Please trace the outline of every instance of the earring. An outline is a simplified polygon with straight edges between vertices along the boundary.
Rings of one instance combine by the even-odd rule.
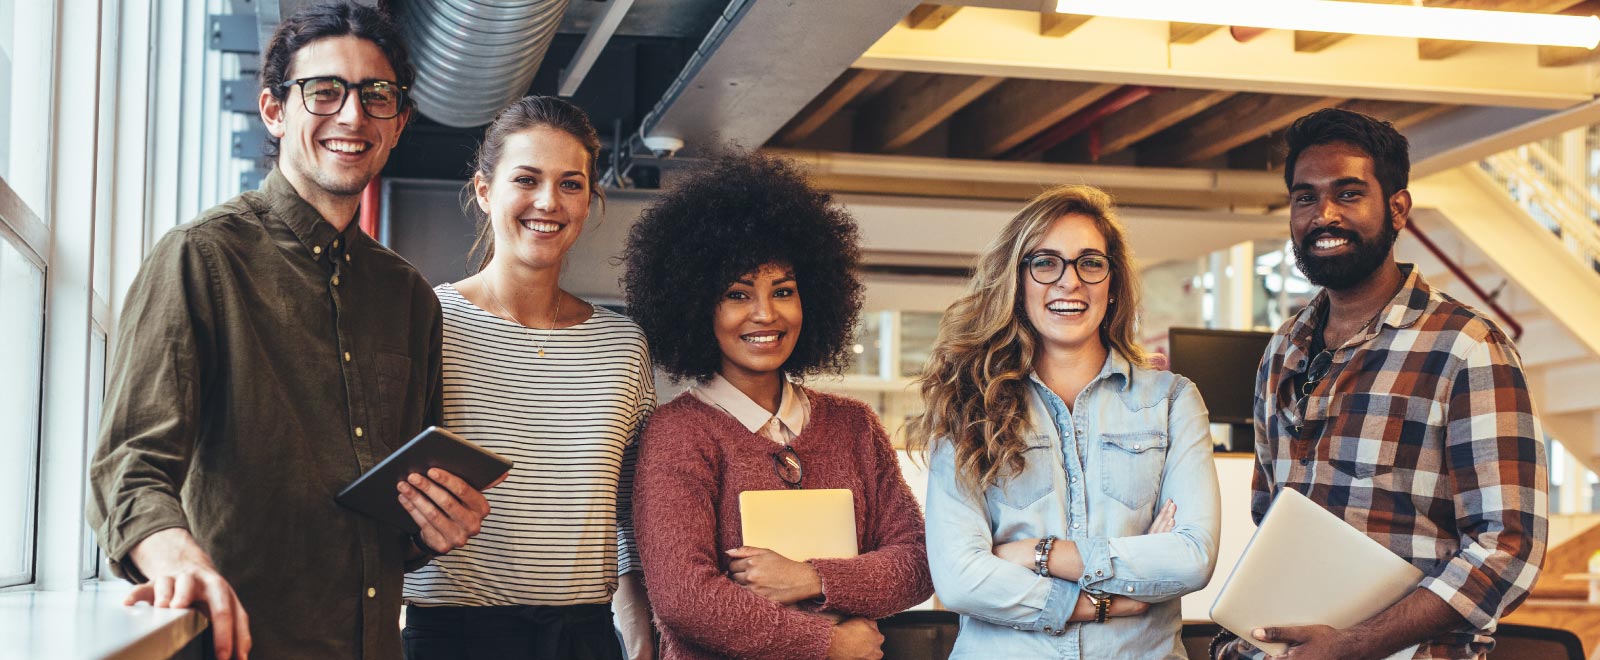
[[[1113,304],[1116,302],[1115,299],[1116,298],[1110,298],[1108,302],[1108,304]]]

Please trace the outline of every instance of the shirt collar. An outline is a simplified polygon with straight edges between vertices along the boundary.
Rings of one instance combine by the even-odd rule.
[[[1121,377],[1121,390],[1128,391],[1131,387],[1132,364],[1115,349],[1109,349],[1107,356],[1098,375],[1090,381],[1089,385],[1093,385],[1097,381],[1117,376]],[[1029,379],[1038,386],[1049,390],[1047,386],[1038,375],[1036,371],[1029,373]],[[1088,390],[1088,384],[1084,389]]]
[[[262,183],[261,192],[267,201],[272,216],[287,225],[314,258],[319,258],[324,254],[351,244],[361,230],[353,218],[342,233],[337,230],[311,205],[298,193],[278,168],[274,168]],[[335,240],[341,241],[339,246],[333,246]]]
[[[786,379],[782,379],[782,393],[779,408],[776,414],[771,413],[751,399],[720,374],[716,374],[709,380],[694,386],[700,395],[733,417],[750,432],[757,433],[775,417],[791,434],[799,435],[805,422],[805,413],[798,389]]]
[[[1386,325],[1399,329],[1408,327],[1416,322],[1426,311],[1430,304],[1431,290],[1412,263],[1397,263],[1404,279],[1402,285],[1379,314],[1380,323],[1370,325],[1354,341],[1358,343],[1376,334],[1379,329],[1376,325]],[[1290,344],[1301,352],[1308,352],[1321,315],[1325,314],[1329,298],[1327,291],[1322,289],[1298,316],[1289,332]],[[1329,349],[1339,348],[1330,345]]]
[[[1418,321],[1431,304],[1431,288],[1422,278],[1414,264],[1400,263],[1398,265],[1404,277],[1404,282],[1389,303],[1382,317],[1382,323],[1397,328],[1406,328]]]

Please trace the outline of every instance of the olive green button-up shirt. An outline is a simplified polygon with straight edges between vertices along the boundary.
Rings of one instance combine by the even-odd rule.
[[[406,534],[340,507],[334,494],[438,417],[440,394],[442,312],[430,286],[411,265],[360,231],[355,222],[338,232],[275,169],[259,191],[246,192],[165,235],[149,254],[130,290],[118,327],[98,447],[92,463],[88,515],[102,547],[121,575],[142,580],[129,558],[130,549],[152,533],[175,526],[189,530],[235,589],[249,616],[256,658],[398,658],[403,562],[411,543]]]

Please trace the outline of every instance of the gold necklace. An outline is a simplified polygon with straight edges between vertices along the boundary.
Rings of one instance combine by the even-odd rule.
[[[534,347],[539,358],[545,357],[545,346],[550,336],[558,323],[562,295],[558,287],[556,291],[556,299],[552,316],[548,328],[541,329],[540,338]],[[511,321],[522,327],[526,338],[531,342],[533,341],[532,334],[527,324],[523,323],[503,302],[498,295],[494,287],[489,285],[489,280],[485,277],[485,285],[491,297],[502,312]]]

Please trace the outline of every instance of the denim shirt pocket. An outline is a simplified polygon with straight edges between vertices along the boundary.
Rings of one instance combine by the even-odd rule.
[[[1158,431],[1100,434],[1101,486],[1105,494],[1133,510],[1148,508],[1157,496],[1169,442],[1166,433]]]
[[[988,489],[988,498],[1011,509],[1022,510],[1031,507],[1039,502],[1054,489],[1054,472],[1056,464],[1048,453],[1054,449],[1047,434],[1033,434],[1027,438],[1028,445],[1023,454],[1025,465],[1021,472],[1003,477]]]

